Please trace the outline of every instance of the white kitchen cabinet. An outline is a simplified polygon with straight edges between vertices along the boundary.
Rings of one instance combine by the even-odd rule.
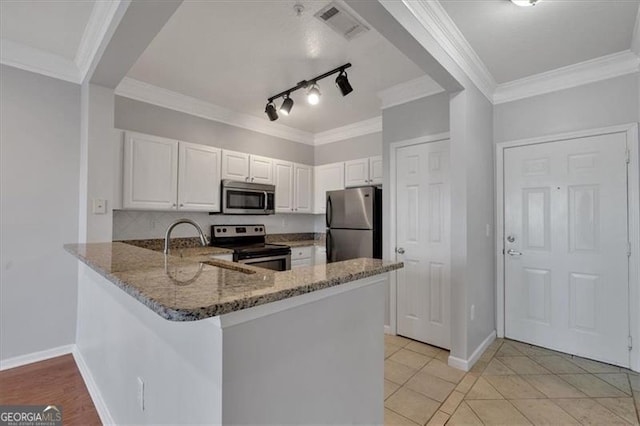
[[[264,184],[273,184],[273,159],[265,157],[254,155],[250,155],[250,170],[249,175],[251,183],[252,182]]]
[[[324,214],[326,211],[326,192],[328,191],[345,189],[345,163],[342,162],[316,166],[314,170],[315,175],[314,180],[314,203],[313,212],[317,214]]]
[[[177,206],[178,141],[142,134],[125,132],[123,172],[123,208],[128,209],[159,210],[175,210]]]
[[[383,178],[383,168],[382,156],[374,156],[345,162],[345,187],[354,187],[370,185],[378,185],[382,184]]]
[[[276,188],[276,197],[275,206],[276,212],[287,213],[312,213],[313,193],[313,168],[307,165],[297,164],[281,160],[274,160],[274,180]]]
[[[222,179],[228,179],[238,181],[247,181],[250,175],[250,154],[226,150],[222,150]]]
[[[313,246],[307,246],[303,247],[293,247],[291,250],[291,268],[295,269],[308,266],[312,266],[314,263],[314,257]]]
[[[368,185],[369,183],[369,158],[364,158],[360,159],[348,161],[345,162],[345,187],[354,187]]]
[[[274,182],[276,187],[275,202],[275,208],[276,212],[290,213],[294,211],[294,164],[290,162],[281,160],[274,160]]]
[[[313,169],[311,166],[299,164],[294,164],[294,212],[299,213],[312,213],[313,207]]]
[[[238,181],[248,181],[265,184],[273,184],[273,160],[270,158],[233,151],[227,150],[222,150],[222,179],[228,179]]]
[[[314,265],[321,265],[326,264],[326,248],[323,244],[322,246],[319,245],[314,247]]]
[[[181,142],[179,146],[178,183],[178,210],[216,212],[220,211],[221,150],[210,146]]]
[[[382,156],[375,156],[369,158],[369,174],[370,184],[375,185],[381,185],[383,182],[383,163]]]
[[[233,261],[233,254],[229,253],[230,254],[221,254],[213,255],[211,256],[214,260],[215,259],[223,260],[231,262]]]

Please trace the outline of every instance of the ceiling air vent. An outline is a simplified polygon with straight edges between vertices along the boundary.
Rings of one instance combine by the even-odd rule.
[[[332,2],[317,12],[314,16],[324,22],[334,30],[348,40],[351,40],[357,36],[369,30],[369,28],[348,12],[340,5],[335,2]]]

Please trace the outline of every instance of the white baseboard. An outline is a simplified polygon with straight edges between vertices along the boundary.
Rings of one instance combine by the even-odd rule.
[[[448,365],[465,371],[469,371],[482,355],[487,348],[491,345],[496,338],[496,331],[494,330],[484,340],[474,351],[468,359],[464,359],[451,356],[449,356],[448,361]]]
[[[74,344],[73,355],[81,375],[86,386],[103,425],[114,425],[116,424],[111,415],[99,389],[96,384],[90,371],[81,353]]]
[[[41,361],[72,353],[75,346],[73,343],[69,345],[65,345],[54,348],[10,358],[4,360],[0,360],[0,371],[2,371]]]

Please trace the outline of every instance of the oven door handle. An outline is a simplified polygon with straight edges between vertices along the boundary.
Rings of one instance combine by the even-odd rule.
[[[236,262],[238,263],[249,264],[254,263],[258,263],[267,261],[278,260],[285,260],[291,255],[276,255],[278,256],[262,257],[253,257],[245,259],[240,259]]]

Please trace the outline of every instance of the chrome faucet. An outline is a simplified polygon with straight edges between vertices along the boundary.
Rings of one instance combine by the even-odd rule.
[[[177,220],[170,225],[167,229],[165,234],[164,253],[166,255],[168,255],[170,250],[170,238],[172,230],[178,225],[184,223],[190,224],[194,226],[198,232],[199,236],[202,246],[207,246],[207,241],[206,237],[203,232],[202,228],[194,221],[186,218],[182,218]]]

